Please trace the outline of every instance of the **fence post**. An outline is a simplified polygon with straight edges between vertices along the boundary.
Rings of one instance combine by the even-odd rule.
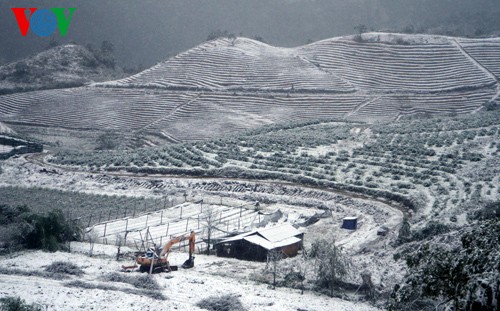
[[[186,233],[188,230],[189,218],[187,218],[186,227],[186,231],[185,229]]]
[[[161,212],[161,218],[160,225],[164,224],[163,223],[163,209]]]
[[[126,222],[126,226],[125,230],[127,233],[128,229],[128,223],[129,219],[127,217]]]
[[[125,212],[124,217],[128,216],[127,215],[127,207],[129,206],[125,206]]]
[[[93,215],[91,214],[89,218],[89,221],[87,227],[90,227],[90,225],[92,218]]]
[[[106,236],[107,224],[106,222],[105,224],[103,237],[105,237]]]
[[[242,216],[242,209],[243,205],[241,205],[240,208],[240,219]]]
[[[110,209],[108,216],[108,222],[110,220],[111,212],[111,211]]]
[[[200,218],[198,214],[198,230],[200,227]]]
[[[183,205],[181,205],[180,208],[180,219],[182,219]]]
[[[101,212],[100,210],[98,223],[102,222],[101,221],[102,210]]]
[[[170,223],[167,223],[166,237],[168,238],[169,226]]]
[[[145,227],[147,227],[148,223],[148,219],[149,215],[148,213],[146,216],[146,222]]]

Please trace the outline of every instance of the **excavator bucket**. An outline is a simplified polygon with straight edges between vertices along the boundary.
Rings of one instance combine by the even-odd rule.
[[[186,269],[193,268],[194,266],[194,257],[191,257],[191,258],[187,260],[182,264],[182,268]]]

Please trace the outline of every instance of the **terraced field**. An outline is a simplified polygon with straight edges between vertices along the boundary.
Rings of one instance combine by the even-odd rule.
[[[485,68],[496,76],[497,79],[500,78],[500,64],[498,61],[498,57],[500,57],[500,38],[495,38],[493,39],[485,39],[481,40],[463,39],[459,40],[460,44],[466,52],[478,62]]]
[[[467,39],[418,35],[409,36],[372,33],[359,38],[349,37],[328,39],[297,48],[279,48],[245,38],[222,38],[208,42],[180,54],[136,75],[121,80],[99,83],[85,87],[24,93],[0,96],[0,121],[25,132],[27,124],[31,129],[30,134],[44,136],[36,127],[86,130],[90,132],[110,130],[126,133],[122,140],[132,147],[206,139],[274,123],[333,118],[366,122],[389,121],[421,114],[468,114],[480,110],[489,102],[498,102],[500,88],[498,82],[500,71],[500,39]]]
[[[213,177],[277,180],[359,193],[399,202],[428,216],[434,213],[455,214],[463,211],[465,202],[481,200],[495,200],[500,192],[498,176],[500,111],[496,110],[458,117],[423,120],[406,120],[388,124],[370,125],[362,123],[345,123],[337,121],[309,122],[271,126],[222,139],[174,145],[161,148],[140,149],[128,152],[86,153],[60,153],[51,160],[56,164],[87,167],[113,172],[120,171]]]
[[[440,92],[454,90],[469,87],[479,88],[493,84],[494,80],[487,76],[478,68],[455,46],[450,43],[444,44],[389,44],[384,42],[378,43],[361,43],[345,40],[324,40],[301,48],[304,54],[319,67],[349,81],[359,89],[387,92]],[[479,54],[483,54],[483,49]]]
[[[314,90],[338,92],[351,92],[355,90],[350,83],[319,68],[291,49],[273,47],[263,43],[245,38],[229,39],[224,38],[203,44],[178,55],[143,72],[128,78],[109,83],[111,85],[142,87],[146,86],[219,89],[234,90],[232,89],[265,91],[274,90],[280,91],[287,90]]]

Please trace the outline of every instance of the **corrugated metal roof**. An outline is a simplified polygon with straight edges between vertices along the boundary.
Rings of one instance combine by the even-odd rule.
[[[255,230],[245,233],[234,236],[221,241],[218,243],[224,243],[234,241],[241,240],[245,237],[249,235],[254,234],[258,231],[256,230]]]
[[[225,243],[245,239],[250,242],[247,238],[251,236],[260,236],[260,238],[274,245],[281,244],[277,242],[286,241],[293,241],[289,238],[295,237],[303,233],[289,224],[283,224],[285,225],[280,225],[269,228],[255,230],[232,237],[226,239],[218,243]],[[280,246],[275,246],[272,248],[279,247]],[[256,242],[258,240],[253,238]],[[283,245],[289,245],[288,243]],[[289,244],[296,243],[293,242]]]
[[[297,243],[301,241],[300,239],[295,237],[291,237],[281,241],[274,243],[270,242],[264,238],[260,236],[256,235],[252,235],[244,238],[244,240],[248,241],[249,242],[260,246],[268,250],[271,250],[276,248],[285,246]]]
[[[274,248],[273,243],[272,243],[265,239],[257,235],[251,235],[253,236],[248,236],[243,239],[253,244],[255,244],[261,246],[266,249],[269,250]]]
[[[284,240],[291,237],[294,237],[302,233],[290,224],[283,224],[285,225],[281,225],[269,228],[258,230],[257,231],[258,234],[262,236],[269,241],[274,243],[280,241]]]
[[[284,240],[274,243],[273,243],[275,248],[277,247],[281,247],[294,244],[299,242],[302,240],[299,238],[295,237],[291,237]]]

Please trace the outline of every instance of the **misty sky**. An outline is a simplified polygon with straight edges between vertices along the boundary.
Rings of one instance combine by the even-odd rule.
[[[175,0],[0,0],[0,62],[15,60],[44,49],[52,38],[62,42],[76,41],[81,44],[91,43],[98,47],[101,41],[109,40],[115,44],[117,63],[128,66],[140,64],[148,66],[203,42],[211,32],[219,29],[249,37],[261,36],[270,44],[281,46],[295,46],[330,37],[355,33],[354,27],[362,23],[373,30],[399,30],[412,24],[416,29],[428,29],[442,31],[449,28],[469,34],[478,33],[478,29],[483,29],[488,33],[500,33],[500,7],[497,0]],[[76,7],[67,37],[63,38],[57,33],[50,37],[40,38],[31,32],[27,37],[22,37],[10,7],[31,7],[39,8],[62,7]]]

